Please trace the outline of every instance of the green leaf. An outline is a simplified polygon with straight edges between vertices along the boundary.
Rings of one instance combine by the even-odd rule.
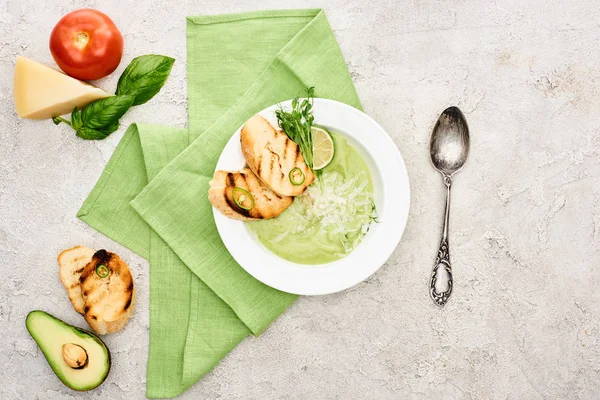
[[[83,122],[82,118],[81,113],[77,107],[75,107],[72,112],[71,117],[71,125],[73,129],[77,130],[83,126]]]
[[[129,95],[134,97],[133,106],[144,104],[157,94],[160,90],[168,77],[175,60],[172,58],[165,56],[151,54],[137,57],[129,64],[119,79],[116,92],[117,95]]]
[[[118,130],[119,126],[119,122],[117,122],[109,126],[103,128],[99,130],[107,135],[107,136],[114,132]]]
[[[98,130],[84,126],[83,126],[77,130],[76,135],[81,138],[87,140],[100,140],[104,139],[109,136],[110,133],[105,133],[99,130]]]
[[[135,97],[126,95],[121,96],[119,95],[98,100],[89,104],[82,110],[81,115],[84,127],[96,130],[100,130],[118,123],[119,119],[123,116],[132,105]]]

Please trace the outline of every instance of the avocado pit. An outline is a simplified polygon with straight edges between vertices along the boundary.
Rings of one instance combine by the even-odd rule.
[[[67,343],[62,346],[62,353],[65,363],[69,366],[74,369],[82,369],[86,367],[88,363],[88,355],[85,349],[82,347],[73,343]]]

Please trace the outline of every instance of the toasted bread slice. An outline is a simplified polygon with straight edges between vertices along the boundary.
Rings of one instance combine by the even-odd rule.
[[[314,181],[314,174],[306,164],[297,144],[288,138],[286,134],[281,131],[277,131],[268,121],[259,115],[255,115],[246,122],[241,131],[241,148],[250,169],[271,189],[278,194],[288,196],[296,196],[302,194],[307,187]],[[298,185],[292,184],[289,174],[295,168],[299,168],[305,176],[304,182]]]
[[[280,214],[291,205],[293,201],[293,197],[287,196],[282,196],[276,193],[263,184],[253,172],[248,167],[239,172],[217,171],[213,179],[210,183],[209,195],[209,199],[213,206],[226,216],[233,219],[244,220],[256,220],[272,218]],[[254,200],[254,206],[247,210],[239,206],[234,200],[234,194],[238,195],[237,201],[247,207],[251,205],[251,200],[244,198],[244,202],[240,202],[239,195],[245,195],[244,192],[234,193],[234,187],[240,188],[250,193]]]
[[[90,262],[95,251],[85,246],[77,246],[63,251],[58,255],[59,273],[60,279],[67,291],[70,300],[75,310],[80,314],[84,313],[84,301],[81,290],[80,283],[80,278],[81,274],[84,270],[86,265]]]
[[[85,301],[84,310],[84,316],[87,322],[94,331],[100,334],[104,334],[116,332],[125,326],[133,312],[135,300],[135,292],[133,278],[127,265],[118,255],[100,249],[93,255],[92,259],[86,266],[80,277],[82,294]],[[109,269],[105,277],[96,269],[102,265]]]

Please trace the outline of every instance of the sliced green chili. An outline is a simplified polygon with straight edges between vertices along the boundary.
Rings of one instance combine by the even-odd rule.
[[[232,196],[234,201],[236,205],[242,209],[247,210],[251,210],[254,206],[255,202],[253,196],[246,190],[242,188],[238,187],[234,187],[232,192]]]
[[[293,185],[298,186],[304,183],[305,179],[305,175],[300,169],[296,167],[291,170],[289,174],[289,178],[291,182]]]
[[[101,278],[105,278],[109,275],[110,271],[104,264],[101,264],[97,266],[96,271],[97,275]]]

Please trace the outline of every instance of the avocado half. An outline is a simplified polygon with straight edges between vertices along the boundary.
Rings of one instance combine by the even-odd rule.
[[[97,336],[90,332],[70,325],[43,311],[37,310],[30,312],[26,319],[26,326],[29,332],[40,348],[57,377],[69,388],[80,391],[85,391],[97,388],[106,378],[111,367],[110,353],[107,347]]]

